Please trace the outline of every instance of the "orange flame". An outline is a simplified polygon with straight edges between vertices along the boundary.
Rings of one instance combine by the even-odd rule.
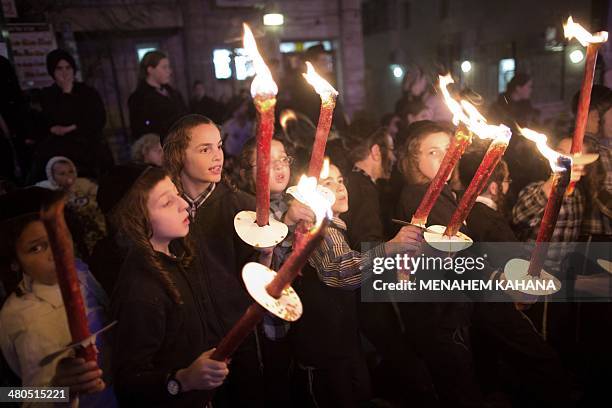
[[[549,162],[550,166],[553,171],[561,171],[566,170],[562,167],[558,166],[557,162],[558,158],[563,156],[567,157],[571,159],[571,156],[567,156],[560,153],[554,150],[548,146],[547,141],[547,136],[543,134],[527,128],[519,128],[519,132],[525,137],[529,140],[535,143],[537,147],[540,152]]]
[[[297,185],[296,191],[300,201],[311,208],[314,213],[316,218],[315,227],[318,228],[325,218],[332,218],[331,204],[327,198],[317,189],[317,179],[314,177],[307,177],[306,175],[302,175]]]
[[[252,60],[256,74],[251,85],[251,93],[252,97],[256,97],[258,95],[270,95],[275,96],[278,92],[278,88],[272,77],[271,73],[260,54],[258,50],[256,42],[252,32],[247,24],[243,23],[244,32],[243,43],[245,49],[247,53]]]
[[[293,121],[297,120],[297,116],[296,114],[293,110],[289,109],[284,109],[281,113],[279,120],[280,124],[283,129],[286,129],[287,125],[287,122]]]
[[[325,179],[329,177],[330,167],[330,162],[329,158],[326,157],[324,160],[321,172],[320,173],[319,179]]]
[[[338,96],[338,92],[323,78],[318,74],[310,62],[306,62],[307,68],[307,72],[302,74],[308,83],[314,88],[316,93],[323,99],[327,99]]]
[[[456,125],[460,123],[465,124],[468,129],[477,135],[482,139],[495,139],[508,144],[512,134],[510,129],[506,126],[502,124],[498,125],[488,125],[483,115],[472,104],[465,100],[458,101],[452,98],[447,88],[450,84],[454,82],[450,74],[443,76],[439,76],[439,85],[446,104],[453,115],[453,123]]]
[[[603,43],[607,41],[608,37],[608,32],[604,31],[599,32],[592,34],[579,24],[574,22],[572,17],[570,16],[565,24],[563,25],[564,29],[564,33],[565,37],[569,40],[576,38],[582,45],[586,47],[590,44],[599,43]]]

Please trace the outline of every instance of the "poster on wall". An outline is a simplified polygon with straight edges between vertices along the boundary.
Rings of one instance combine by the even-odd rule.
[[[57,47],[54,33],[50,25],[46,24],[8,24],[8,28],[14,65],[17,71],[22,89],[28,89],[45,87],[52,83],[52,79],[47,72],[46,67],[46,55],[51,51]]]
[[[17,18],[18,16],[16,5],[14,0],[1,0],[1,4],[4,17],[5,18]]]

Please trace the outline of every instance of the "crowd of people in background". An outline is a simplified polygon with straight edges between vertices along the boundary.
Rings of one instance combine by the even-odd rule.
[[[256,250],[241,240],[234,230],[234,215],[243,210],[254,210],[257,118],[250,95],[243,91],[225,104],[213,98],[202,81],[194,81],[190,103],[173,86],[170,58],[158,50],[141,58],[138,86],[128,98],[131,161],[116,164],[102,132],[106,123],[105,105],[95,88],[75,80],[76,62],[68,52],[58,49],[47,55],[47,70],[54,84],[24,97],[10,63],[0,57],[0,278],[0,377],[2,386],[68,386],[84,406],[201,407],[214,389],[214,407],[427,407],[590,406],[607,399],[607,371],[611,363],[612,318],[610,303],[526,302],[504,293],[504,302],[482,303],[463,293],[451,302],[361,302],[360,292],[373,258],[416,253],[425,247],[422,229],[391,221],[411,219],[451,143],[456,128],[432,77],[423,68],[407,72],[395,110],[377,118],[360,111],[348,119],[339,100],[326,152],[331,162],[330,173],[318,181],[334,193],[333,216],[324,238],[293,285],[303,304],[303,317],[290,325],[268,314],[227,362],[212,361],[211,353],[252,302],[241,280],[241,269],[248,261],[259,261],[278,271],[291,253],[296,224],[316,221],[312,210],[286,193],[307,168],[321,100],[304,81],[289,81],[280,91],[270,165],[270,216],[288,226],[289,236],[271,250]],[[490,250],[493,243],[534,242],[551,189],[551,169],[532,142],[515,135],[461,230],[477,243],[467,251],[474,256],[491,253],[480,279],[502,279],[505,262],[518,254]],[[544,269],[566,282],[607,274],[596,262],[572,253],[572,245],[612,241],[612,90],[597,84],[592,91],[584,151],[600,155],[596,162],[571,168],[576,190],[564,199],[552,240],[554,244]],[[48,238],[38,210],[59,191],[66,202],[65,216],[73,239],[79,280],[92,333],[116,319],[117,325],[98,339],[98,362],[84,362],[69,350],[43,365],[39,362],[71,341]],[[527,74],[517,73],[497,100],[487,104],[469,89],[453,89],[453,93],[476,101],[490,123],[505,123],[517,134],[520,126],[543,130],[539,112],[531,103],[533,81]],[[427,221],[446,226],[485,153],[486,143],[475,138],[446,184]],[[323,77],[332,74],[322,45],[304,53]],[[562,153],[570,153],[572,127],[549,134],[551,147]]]

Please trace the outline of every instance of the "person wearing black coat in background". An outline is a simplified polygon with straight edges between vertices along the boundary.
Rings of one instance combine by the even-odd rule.
[[[383,223],[381,218],[380,195],[376,182],[380,179],[388,179],[395,160],[393,141],[386,128],[377,128],[377,124],[361,121],[350,124],[348,132],[349,140],[350,160],[353,165],[352,169],[347,175],[346,185],[349,203],[348,211],[340,216],[347,226],[346,234],[349,244],[354,251],[364,251],[385,241]],[[373,384],[387,398],[425,406],[431,405],[435,399],[433,387],[427,368],[415,353],[411,343],[406,341],[404,327],[395,304],[388,302],[362,302],[358,297],[357,314],[361,331],[374,346],[382,361],[374,367]],[[404,369],[411,366],[410,370]]]
[[[172,73],[167,55],[159,51],[150,51],[143,56],[140,64],[139,83],[136,89],[129,97],[128,103],[131,131],[131,142],[135,141],[144,134],[153,133],[158,134],[163,139],[173,123],[188,112],[181,93],[169,85]]]
[[[96,178],[107,170],[113,163],[112,153],[103,138],[103,129],[106,123],[106,113],[104,105],[97,91],[92,87],[80,82],[76,82],[74,77],[77,67],[74,58],[66,51],[58,49],[47,54],[47,70],[54,80],[54,84],[43,89],[40,96],[42,112],[47,124],[49,135],[37,148],[29,181],[34,182],[44,179],[44,167],[50,158],[58,155],[70,158],[74,162],[81,176]]]
[[[475,378],[472,354],[469,337],[469,330],[472,308],[468,298],[460,292],[447,292],[448,300],[444,302],[422,302],[398,303],[407,331],[407,336],[413,343],[417,352],[426,363],[432,378],[441,406],[468,407],[483,406],[484,400]],[[410,221],[429,185],[439,168],[444,155],[450,144],[451,130],[435,122],[423,121],[412,124],[406,141],[398,153],[399,168],[406,179],[396,206],[395,218]],[[427,225],[447,225],[457,205],[455,195],[446,183],[428,218]],[[428,279],[435,275],[439,275],[440,271],[430,269],[413,275],[415,279]],[[456,279],[460,276],[451,271],[444,274],[443,279]]]

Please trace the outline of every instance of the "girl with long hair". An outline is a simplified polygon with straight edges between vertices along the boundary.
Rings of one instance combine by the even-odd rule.
[[[227,363],[210,360],[214,343],[205,322],[205,308],[201,300],[202,282],[189,268],[192,259],[189,245],[184,238],[189,232],[189,217],[186,204],[163,169],[148,166],[141,174],[135,174],[127,192],[120,200],[111,217],[118,231],[129,240],[131,247],[122,267],[112,300],[113,313],[119,322],[114,333],[113,370],[117,380],[117,392],[120,402],[128,406],[203,406],[207,391],[219,387],[228,373]]]

